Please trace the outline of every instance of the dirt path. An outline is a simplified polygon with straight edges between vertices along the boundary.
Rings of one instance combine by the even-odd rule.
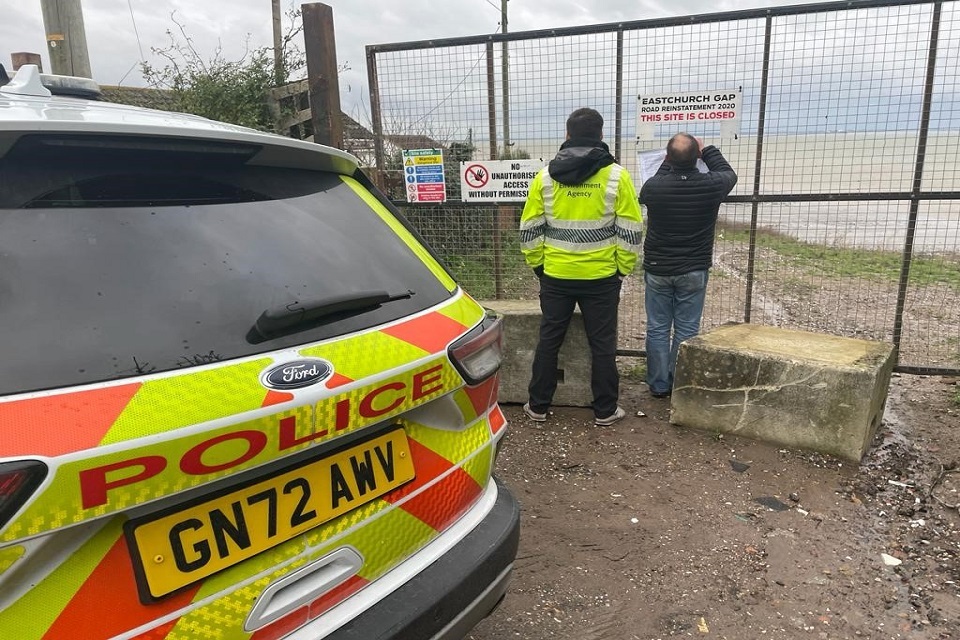
[[[960,515],[954,505],[960,502],[960,473],[940,472],[960,465],[960,409],[953,403],[954,381],[911,376],[893,377],[885,419],[870,451],[858,467],[819,455],[669,425],[669,400],[651,400],[644,385],[625,386],[621,404],[631,412],[627,419],[609,429],[594,428],[587,410],[559,408],[543,426],[527,421],[516,406],[505,407],[511,427],[498,463],[499,472],[523,505],[521,543],[513,583],[503,605],[471,634],[471,640],[566,638],[577,640],[687,638],[742,640],[769,638],[960,640]]]

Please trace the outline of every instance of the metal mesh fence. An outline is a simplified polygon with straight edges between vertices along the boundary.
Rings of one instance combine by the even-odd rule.
[[[746,321],[892,342],[898,347],[900,370],[960,371],[960,251],[960,172],[954,159],[960,138],[960,18],[956,2],[857,1],[446,40],[367,47],[376,151],[370,161],[381,184],[476,298],[536,298],[538,285],[520,255],[517,232],[521,203],[461,203],[459,161],[526,157],[548,161],[563,140],[566,115],[580,106],[591,106],[605,115],[605,138],[640,190],[639,152],[663,147],[670,135],[684,129],[719,147],[737,171],[740,182],[720,213],[703,328],[731,321]],[[739,130],[698,119],[638,126],[638,96],[690,91],[737,92],[742,96]],[[407,205],[400,152],[414,148],[439,148],[444,154],[447,202],[441,205]],[[641,277],[627,279],[621,309],[621,350],[642,351],[645,332]]]

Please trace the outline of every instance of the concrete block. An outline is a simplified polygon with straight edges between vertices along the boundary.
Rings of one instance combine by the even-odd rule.
[[[671,422],[678,425],[740,435],[785,446],[812,450],[859,462],[870,443],[881,421],[894,361],[893,345],[885,343],[749,324],[733,324],[722,326],[685,342],[680,346],[671,405]]]
[[[504,352],[500,375],[500,386],[499,401],[505,403],[525,403],[528,399],[528,385],[530,380],[533,359],[538,340],[541,315],[539,301],[508,300],[480,301],[484,307],[494,310],[504,316]],[[590,352],[579,308],[574,315],[559,354],[557,375],[558,383],[553,406],[565,406],[588,407],[592,402],[592,392],[590,383],[591,367]]]

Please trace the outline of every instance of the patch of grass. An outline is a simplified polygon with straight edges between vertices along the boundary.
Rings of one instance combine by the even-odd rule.
[[[788,275],[783,278],[783,290],[798,295],[811,294],[816,291],[817,288],[804,279],[795,275]]]
[[[489,242],[482,249],[475,252],[459,247],[434,246],[461,286],[476,299],[494,299],[496,295],[496,284],[497,262],[494,249]],[[536,295],[538,288],[535,275],[525,262],[517,238],[505,234],[499,253],[499,264],[501,276],[501,289],[504,299],[525,299]]]
[[[632,383],[645,383],[647,370],[646,365],[646,360],[642,358],[622,358],[618,360],[618,369],[622,379]]]
[[[492,266],[485,264],[486,261],[476,257],[458,256],[446,258],[446,264],[453,273],[456,280],[470,295],[477,299],[491,299],[495,297],[495,284]]]
[[[953,352],[949,359],[956,364],[960,364],[960,338],[949,337],[944,340],[946,349]],[[957,386],[958,392],[960,394],[960,385]]]
[[[807,243],[768,229],[760,229],[756,235],[757,247],[768,249],[788,259],[793,267],[808,272],[814,272],[834,276],[884,280],[897,282],[900,276],[902,255],[898,252],[836,247]],[[960,289],[960,263],[944,258],[936,258],[914,255],[911,263],[910,282],[917,285],[946,284]],[[749,243],[749,230],[741,227],[727,227],[723,229],[724,240]]]
[[[710,279],[712,280],[716,279],[721,280],[725,280],[730,278],[730,275],[721,268],[714,268],[710,274]],[[642,270],[638,265],[637,272],[642,275]]]

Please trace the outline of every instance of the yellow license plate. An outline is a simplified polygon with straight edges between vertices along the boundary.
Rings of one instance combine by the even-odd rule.
[[[371,440],[260,482],[147,522],[131,523],[128,533],[134,548],[134,560],[147,592],[140,594],[148,600],[158,598],[240,562],[372,500],[413,479],[415,472],[405,432],[397,429]]]

